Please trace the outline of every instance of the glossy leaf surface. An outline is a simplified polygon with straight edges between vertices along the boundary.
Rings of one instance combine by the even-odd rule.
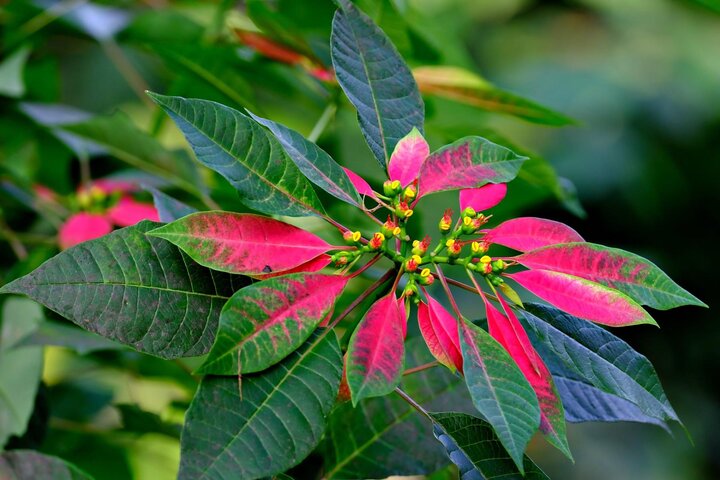
[[[325,420],[334,403],[341,377],[342,361],[339,345],[333,331],[325,335],[316,332],[301,348],[267,371],[242,377],[242,395],[237,377],[204,377],[188,412],[181,442],[180,480],[194,480],[224,478],[259,478],[278,474],[300,462],[313,450],[320,440],[324,430]]]
[[[288,270],[310,261],[331,248],[326,242],[313,234],[294,226],[263,216],[216,211],[196,213],[154,230],[149,234],[169,241],[178,246],[194,260],[203,265],[216,270],[252,275],[270,273]]]
[[[489,183],[507,183],[516,177],[523,162],[528,158],[517,155],[510,150],[480,137],[473,136],[462,138],[432,153],[422,165],[419,176],[419,195],[425,195],[442,191],[481,187]]]
[[[528,267],[562,272],[600,283],[624,293],[639,303],[658,309],[668,309],[684,305],[706,306],[703,302],[682,288],[651,262],[637,255],[622,250],[589,243],[570,243],[550,246],[526,253],[516,258],[518,262]]]
[[[562,365],[579,378],[607,393],[619,396],[638,406],[644,414],[663,420],[677,420],[677,416],[666,397],[654,368],[647,358],[634,350],[626,343],[606,330],[552,307],[530,303],[523,314],[542,346],[556,355]]]
[[[481,212],[491,208],[497,205],[505,198],[507,191],[507,184],[503,183],[496,184],[488,184],[478,188],[460,190],[459,196],[460,210],[462,211],[469,207],[474,209],[477,212]]]
[[[435,423],[433,433],[446,449],[451,460],[458,467],[461,480],[487,480],[500,479],[507,480],[512,479],[549,480],[542,470],[526,455],[523,456],[523,467],[524,475],[519,471],[512,458],[506,453],[502,444],[493,430],[490,424],[474,416],[455,412],[429,413]]]
[[[373,304],[367,312],[353,334],[348,345],[347,360],[347,379],[353,403],[357,404],[361,399],[388,394],[399,384],[404,364],[404,336],[406,320],[400,309],[394,293],[390,293]]]
[[[363,13],[348,0],[339,0],[340,9],[336,12],[333,22],[331,41],[332,60],[338,82],[350,101],[357,110],[360,127],[369,146],[381,166],[385,168],[397,143],[415,127],[421,132],[424,121],[424,105],[411,72],[387,36]]]
[[[643,324],[657,325],[650,315],[639,305],[627,295],[599,284],[567,274],[545,270],[528,270],[509,275],[507,275],[528,290],[549,303],[573,315],[604,325],[616,327]]]
[[[267,214],[297,216],[320,214],[324,211],[311,185],[289,158],[278,141],[255,121],[233,109],[210,101],[150,94],[151,98],[167,112],[183,133],[196,155],[198,161],[221,174],[238,190],[244,203],[254,209]]]
[[[489,242],[512,248],[521,252],[525,252],[550,245],[561,243],[584,241],[576,231],[560,222],[532,217],[521,217],[506,221],[486,233],[484,239]]]
[[[293,274],[255,283],[238,291],[228,301],[221,312],[219,328],[215,342],[205,362],[197,372],[203,374],[232,375],[259,372],[280,361],[302,344],[325,317],[330,314],[338,297],[348,281],[347,276],[314,274]]]
[[[168,241],[144,235],[159,225],[145,220],[138,225],[118,230],[106,236],[71,248],[50,259],[33,272],[1,288],[0,292],[24,294],[86,329],[130,346],[140,351],[165,358],[202,355],[208,351],[214,340],[221,308],[234,291],[246,284],[247,280],[243,277],[214,272],[196,264]]]
[[[322,149],[314,143],[304,137],[299,133],[281,124],[249,114],[259,123],[270,129],[285,150],[289,157],[299,169],[310,181],[338,199],[355,206],[359,205],[361,200],[357,191],[348,176],[340,165]]]
[[[503,445],[517,466],[522,472],[523,454],[530,439],[540,425],[540,410],[534,390],[525,378],[508,353],[484,330],[466,321],[461,321],[459,333],[462,351],[465,377],[474,405],[493,427]]]

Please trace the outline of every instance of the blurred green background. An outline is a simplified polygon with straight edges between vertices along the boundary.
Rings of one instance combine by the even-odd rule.
[[[720,479],[720,407],[716,385],[720,372],[720,332],[714,308],[720,305],[715,270],[720,263],[717,229],[720,217],[720,4],[713,1],[616,0],[558,1],[502,0],[366,0],[358,2],[390,35],[411,66],[452,65],[474,72],[498,87],[545,105],[577,121],[573,124],[555,128],[436,97],[427,97],[427,135],[433,149],[462,135],[477,134],[503,139],[544,159],[575,186],[584,217],[573,198],[570,182],[519,181],[511,185],[508,200],[494,212],[499,219],[522,213],[565,221],[590,241],[626,249],[651,259],[712,308],[653,312],[662,329],[645,326],[615,331],[655,364],[666,391],[692,437],[694,447],[679,427],[671,437],[655,426],[628,424],[570,425],[569,438],[576,462],[574,466],[542,442],[532,443],[531,455],[555,479]],[[34,211],[31,185],[42,184],[63,195],[71,195],[81,178],[81,159],[87,157],[93,179],[128,168],[119,145],[96,152],[93,145],[72,143],[61,127],[98,114],[121,112],[121,125],[132,126],[124,148],[153,136],[167,148],[184,148],[183,139],[158,109],[149,104],[142,90],[213,99],[237,108],[246,107],[309,134],[334,95],[334,89],[306,74],[304,65],[287,65],[268,59],[237,41],[236,29],[260,29],[320,62],[327,62],[327,41],[333,8],[330,0],[221,2],[147,0],[143,2],[11,1],[1,7],[0,128],[1,223],[0,274],[3,283],[33,268],[55,251],[53,223]],[[186,364],[165,362],[121,349],[84,354],[58,347],[45,348],[43,380],[33,421],[50,420],[47,438],[13,438],[14,445],[35,447],[73,461],[100,479],[174,479],[179,454],[176,428],[195,387]],[[371,178],[380,179],[380,172],[360,136],[353,111],[343,102],[318,141],[342,163]],[[216,177],[204,172],[213,199],[226,209],[244,209]],[[202,195],[190,195],[166,179],[142,178],[201,208]],[[440,200],[424,207],[424,223],[432,227],[446,205]],[[19,262],[10,247],[14,236],[29,249],[27,257]],[[29,304],[4,301],[5,317]],[[148,417],[163,426],[148,428]],[[470,298],[463,298],[465,308],[474,308]],[[343,206],[333,206],[334,213],[345,214]]]

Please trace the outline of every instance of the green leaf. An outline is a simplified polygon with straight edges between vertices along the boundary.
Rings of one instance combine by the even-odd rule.
[[[277,140],[252,119],[231,108],[209,101],[171,97],[148,93],[152,99],[170,115],[185,136],[200,162],[224,176],[239,192],[244,203],[254,209],[267,214],[292,216],[323,215],[325,211],[310,184],[289,158]]]
[[[660,420],[672,420],[679,421],[664,392],[654,368],[647,358],[634,350],[626,343],[606,330],[600,327],[549,306],[531,303],[526,303],[523,314],[542,347],[555,354],[563,366],[573,374],[604,392],[612,394],[627,400],[638,406],[644,414]]]
[[[540,425],[540,410],[535,392],[506,350],[481,328],[463,320],[460,325],[460,336],[466,382],[475,406],[494,428],[501,442],[522,473],[523,470],[523,454],[529,441]]]
[[[385,478],[394,475],[424,475],[435,471],[449,463],[441,446],[428,434],[429,422],[396,394],[361,400],[355,409],[349,401],[337,406],[330,417],[325,440],[319,449],[325,460],[324,468],[326,477],[336,479]],[[437,367],[403,377],[401,388],[428,410],[458,410],[470,412],[474,410],[461,379],[446,369]],[[420,366],[434,360],[421,337],[414,337],[406,343],[406,363],[408,367]]]
[[[305,176],[312,182],[333,196],[354,206],[359,206],[361,202],[360,196],[343,168],[329,155],[314,143],[304,137],[299,133],[281,124],[257,116],[250,113],[253,119],[268,128],[275,136],[285,149],[290,158]]]
[[[424,120],[424,105],[411,71],[384,32],[348,0],[337,0],[341,8],[335,13],[331,39],[332,61],[340,85],[352,104],[356,107],[361,130],[370,148],[382,167],[386,167],[397,142],[415,127],[422,132]]]
[[[5,445],[10,436],[24,434],[33,410],[34,402],[42,371],[43,362],[42,347],[25,347],[0,350],[0,450]],[[0,473],[2,473],[2,468],[0,463]]]
[[[136,225],[118,230],[104,237],[83,243],[60,253],[29,274],[0,288],[0,293],[13,293],[24,294],[71,320],[83,328],[128,345],[140,351],[165,358],[201,355],[208,351],[213,342],[222,306],[235,291],[246,283],[245,277],[211,271],[196,264],[169,242],[144,234],[160,224],[144,221]]]
[[[188,411],[181,444],[180,480],[195,480],[225,478],[251,479],[278,474],[299,463],[315,448],[323,434],[326,417],[333,405],[339,386],[342,370],[342,358],[336,336],[331,330],[315,334],[300,348],[276,366],[259,374],[242,376],[242,396],[238,377],[205,377]]]
[[[93,480],[91,477],[73,465],[59,458],[29,450],[15,450],[0,454],[0,477],[4,480]]]
[[[205,362],[196,372],[204,374],[231,375],[259,372],[277,363],[301,345],[310,335],[320,322],[332,313],[335,302],[349,279],[345,276],[299,273],[262,281],[241,289],[227,301],[221,313],[219,330],[214,344]]]
[[[115,157],[134,167],[168,180],[177,186],[197,196],[202,196],[202,188],[199,182],[200,178],[196,167],[190,159],[174,153],[166,149],[154,138],[137,127],[128,116],[120,111],[112,115],[95,117],[83,122],[60,126],[61,130],[69,132],[104,148]]]
[[[550,480],[542,471],[527,455],[523,455],[524,476],[517,468],[513,460],[505,451],[501,443],[490,424],[476,417],[462,413],[450,412],[429,413],[436,424],[433,428],[433,433],[446,449],[450,458],[459,468],[461,480],[499,479],[508,480],[520,480],[524,478],[530,480]]]
[[[573,124],[573,120],[566,116],[522,97],[495,87],[479,76],[469,71],[458,67],[438,66],[424,66],[413,69],[413,74],[422,92],[446,98],[477,107],[483,110],[511,115],[536,123],[553,126],[561,126]]]
[[[17,298],[9,298],[4,302],[0,319],[0,349],[8,349],[22,343],[24,339],[31,335],[43,324],[44,317],[41,306],[29,299]]]
[[[83,330],[72,324],[65,324],[57,322],[46,321],[41,324],[39,328],[19,342],[18,346],[41,346],[48,345],[59,346],[69,348],[82,355],[92,352],[107,350],[121,350],[126,348],[124,345],[104,338],[94,333]]]
[[[15,98],[21,98],[25,93],[25,84],[23,76],[25,65],[31,53],[31,49],[29,44],[16,50],[13,54],[6,57],[0,64],[0,95]]]

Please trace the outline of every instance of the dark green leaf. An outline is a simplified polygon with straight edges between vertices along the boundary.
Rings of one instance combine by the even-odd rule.
[[[149,94],[172,118],[186,137],[200,162],[221,174],[238,190],[244,202],[250,207],[267,214],[292,216],[321,215],[324,211],[311,185],[288,157],[278,141],[256,122],[235,110],[213,102]]]
[[[16,450],[3,453],[0,456],[0,478],[3,480],[92,480],[92,478],[73,465],[59,458],[43,454],[29,450]]]
[[[424,120],[424,105],[411,72],[387,36],[363,13],[347,0],[339,0],[340,9],[335,13],[331,39],[332,59],[339,84],[357,110],[360,127],[369,146],[382,167],[386,166],[397,142],[415,127],[422,132]]]
[[[448,460],[441,447],[428,433],[430,423],[395,393],[386,396],[362,400],[355,409],[350,402],[339,405],[331,415],[325,440],[320,449],[325,458],[325,477],[337,479],[384,478],[394,475],[419,475],[428,474],[448,464]],[[461,379],[441,366],[403,377],[402,389],[427,409],[436,410],[454,409],[470,412],[474,410]],[[406,346],[406,365],[411,368],[435,360],[427,349],[422,338],[418,337],[408,340]]]
[[[270,129],[285,149],[290,158],[307,178],[316,185],[337,198],[355,206],[359,206],[361,199],[356,189],[341,166],[324,151],[314,143],[304,137],[299,133],[281,124],[251,114],[252,117],[261,124]]]
[[[249,479],[278,474],[297,464],[307,456],[319,442],[325,427],[325,421],[337,394],[342,371],[342,357],[334,331],[323,331],[312,336],[303,346],[277,365],[259,374],[243,376],[241,386],[237,377],[205,377],[188,411],[182,437],[179,480],[193,480],[226,478]]]
[[[539,304],[527,303],[523,315],[543,348],[555,354],[559,363],[578,378],[609,394],[616,395],[638,406],[644,414],[663,421],[668,420],[679,421],[663,390],[654,368],[647,358],[634,350],[626,343],[606,330],[589,322],[574,317],[555,308]]]
[[[157,227],[157,223],[144,221],[136,225],[118,230],[104,237],[83,243],[58,254],[31,273],[1,288],[0,293],[25,294],[90,331],[131,346],[143,352],[166,358],[200,355],[208,351],[214,339],[221,308],[234,291],[246,283],[245,277],[211,271],[194,263],[176,247],[162,239],[146,236],[145,232]]]
[[[540,410],[535,392],[506,350],[481,328],[463,320],[460,325],[460,340],[463,357],[463,366],[467,385],[474,404],[480,413],[485,417],[495,430],[501,442],[521,471],[523,467],[523,454],[529,441],[540,425]]]
[[[147,433],[159,433],[170,437],[180,439],[181,426],[177,424],[167,422],[161,419],[157,414],[145,411],[133,404],[119,404],[114,406],[120,413],[123,431],[142,434]]]
[[[513,460],[506,452],[490,424],[474,416],[453,412],[429,413],[433,420],[438,423],[433,428],[434,436],[443,444],[450,458],[458,467],[461,480],[478,480],[487,479],[520,480],[524,478],[531,480],[548,480],[547,476],[542,471],[527,455],[523,456],[524,476],[517,468]]]

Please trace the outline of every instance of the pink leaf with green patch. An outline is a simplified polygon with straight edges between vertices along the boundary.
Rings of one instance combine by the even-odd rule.
[[[480,188],[466,189],[460,191],[459,196],[460,207],[461,211],[468,207],[472,208],[477,212],[481,212],[491,208],[497,205],[505,198],[507,191],[507,184],[502,183],[496,184],[488,184]]]
[[[533,217],[522,217],[509,220],[486,232],[484,239],[489,242],[501,245],[523,252],[532,250],[553,244],[573,242],[584,242],[583,238],[573,229],[559,222]]]
[[[375,197],[372,187],[362,177],[351,170],[347,168],[343,167],[344,171],[348,176],[351,182],[359,193],[366,196]]]
[[[121,198],[107,213],[109,219],[116,225],[123,227],[134,225],[143,220],[148,220],[158,222],[160,218],[155,207],[151,204],[138,202],[131,198],[126,196]]]
[[[294,273],[312,273],[321,270],[330,264],[331,258],[329,255],[323,254],[315,258],[296,267],[283,271],[279,271],[267,274],[254,275],[255,279],[263,280]]]
[[[637,255],[622,250],[589,243],[569,243],[549,246],[526,253],[515,258],[520,263],[532,269],[541,269],[561,272],[587,279],[621,291],[638,302],[659,309],[668,309],[684,305],[706,306],[704,303],[678,285],[674,281],[651,262]]]
[[[390,180],[399,180],[403,187],[408,185],[417,179],[422,164],[429,154],[429,146],[418,129],[414,127],[410,132],[397,143],[391,156],[388,167],[388,171]]]
[[[567,274],[545,270],[529,270],[507,275],[528,290],[554,306],[570,314],[596,323],[615,327],[642,324],[650,324],[657,325],[650,315],[638,304],[625,294],[597,283]]]
[[[321,254],[334,248],[317,236],[299,228],[270,218],[249,214],[240,214],[225,212],[202,212],[189,215],[148,233],[167,240],[179,247],[197,262],[204,266],[218,270],[249,275],[258,275],[289,270],[312,260]]]
[[[527,158],[518,155],[506,148],[479,137],[465,137],[430,154],[420,169],[419,178],[419,195],[427,195],[435,192],[471,188],[477,188],[489,183],[507,183],[516,177],[523,163]]]
[[[374,303],[365,315],[350,339],[347,355],[347,380],[354,406],[363,398],[382,396],[392,392],[400,382],[404,363],[404,328],[405,320],[393,292]]]
[[[430,351],[439,362],[452,370],[462,371],[462,354],[460,348],[457,321],[439,302],[426,293],[428,303],[421,302],[418,306],[418,324],[422,335]]]
[[[517,317],[502,297],[498,296],[505,315],[500,312],[496,307],[486,300],[485,301],[489,330],[490,334],[504,347],[515,361],[523,374],[535,391],[541,411],[540,430],[547,437],[549,441],[570,458],[572,458],[570,453],[566,435],[566,427],[563,406],[553,381],[551,373],[533,347],[527,334],[520,323]]]
[[[83,242],[101,237],[112,231],[112,226],[109,220],[103,215],[93,214],[85,212],[81,212],[70,216],[60,228],[58,236],[58,241],[61,249],[66,249]]]
[[[228,301],[221,312],[218,332],[213,346],[205,362],[197,371],[203,374],[232,375],[262,371],[280,361],[300,346],[332,311],[335,303],[349,279],[345,276],[314,274],[293,274],[259,282],[246,287],[235,293]]]

